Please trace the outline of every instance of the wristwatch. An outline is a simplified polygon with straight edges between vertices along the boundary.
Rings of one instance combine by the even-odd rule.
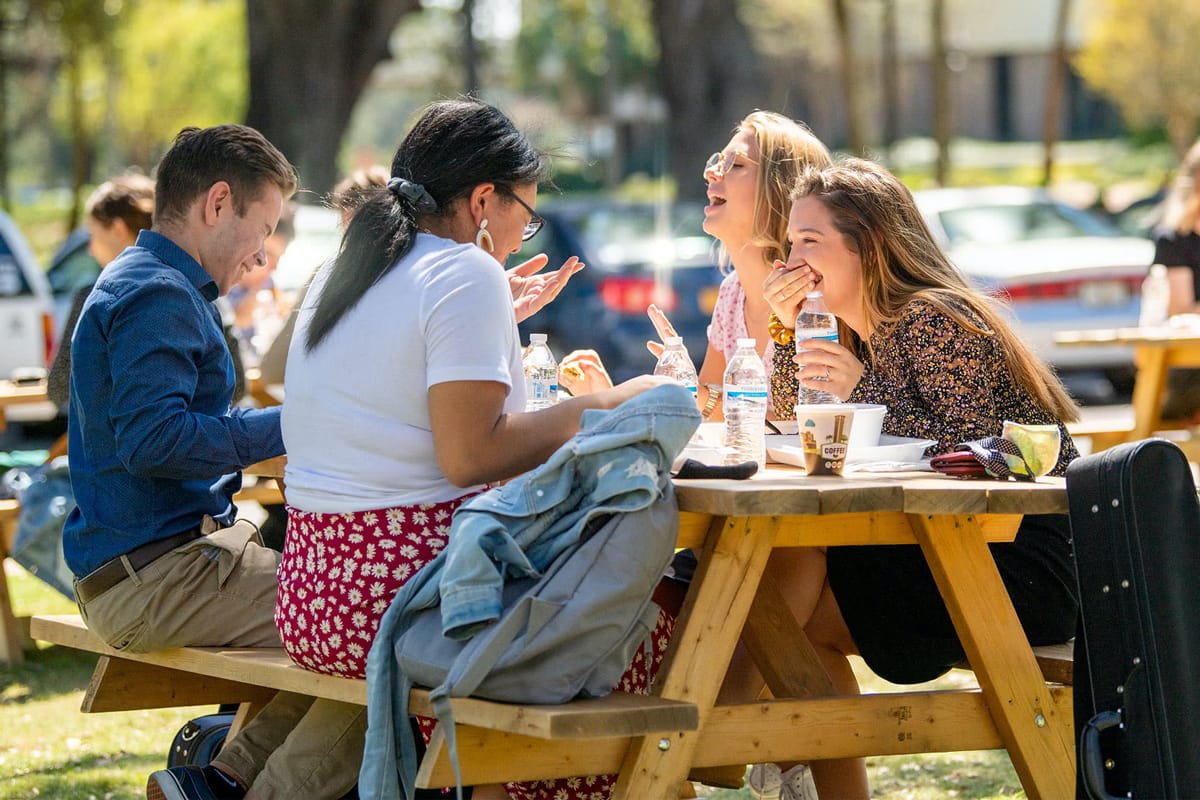
[[[723,386],[716,384],[703,384],[708,392],[707,400],[704,407],[701,411],[702,419],[707,420],[711,417],[722,397],[723,393]]]

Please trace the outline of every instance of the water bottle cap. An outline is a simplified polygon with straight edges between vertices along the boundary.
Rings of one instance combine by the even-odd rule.
[[[682,345],[683,340],[681,336],[668,336],[663,338],[664,345],[668,347],[678,346]]]
[[[1150,268],[1150,274],[1155,275],[1159,275],[1167,273],[1167,267],[1162,264],[1153,264]]]
[[[823,298],[823,290],[819,289],[814,289],[807,292],[806,298]]]
[[[545,333],[530,333],[530,344],[542,343],[546,343],[548,335]]]
[[[737,347],[741,348],[743,347],[756,348],[756,339],[749,337],[739,337],[737,340]]]

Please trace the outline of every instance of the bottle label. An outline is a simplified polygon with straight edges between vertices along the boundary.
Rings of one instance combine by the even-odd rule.
[[[732,399],[739,399],[743,398],[753,400],[765,400],[769,393],[765,390],[742,390],[734,389],[729,391],[725,392],[726,397]]]
[[[830,331],[805,331],[801,329],[796,331],[797,337],[797,343],[807,339],[820,339],[834,342],[838,342],[838,334],[836,330]]]

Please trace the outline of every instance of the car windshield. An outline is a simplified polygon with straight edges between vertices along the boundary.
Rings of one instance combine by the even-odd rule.
[[[547,231],[525,243],[513,262],[518,263],[540,252],[546,251],[553,259],[579,254],[595,269],[604,272],[617,272],[633,265],[648,265],[651,269],[714,264],[714,242],[703,230],[703,207],[696,203],[680,203],[665,205],[584,201],[558,206],[548,204],[544,212],[550,223]]]
[[[655,264],[684,263],[710,259],[713,240],[702,230],[703,212],[701,206],[690,204],[679,204],[670,206],[604,206],[594,209],[580,220],[580,234],[587,252],[594,253],[605,267],[642,262]]]
[[[1047,202],[1036,202],[1022,205],[985,205],[946,209],[939,212],[939,219],[951,245],[970,244],[998,244],[1019,241],[1087,236],[1111,237],[1121,235],[1115,227],[1089,213],[1062,204]]]

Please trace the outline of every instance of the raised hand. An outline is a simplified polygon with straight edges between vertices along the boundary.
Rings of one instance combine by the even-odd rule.
[[[575,273],[584,268],[585,264],[576,257],[571,257],[557,270],[543,274],[536,274],[546,266],[549,260],[545,254],[539,254],[506,272],[513,298],[513,306],[517,321],[521,322],[530,317],[554,299]]]

